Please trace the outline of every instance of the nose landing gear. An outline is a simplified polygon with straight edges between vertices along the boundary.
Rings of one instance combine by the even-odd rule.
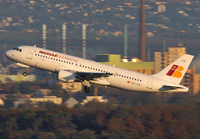
[[[27,73],[30,68],[31,67],[27,67],[25,72],[23,72],[23,76],[26,77],[28,74]]]
[[[25,72],[24,71],[23,76],[27,76],[27,72]]]

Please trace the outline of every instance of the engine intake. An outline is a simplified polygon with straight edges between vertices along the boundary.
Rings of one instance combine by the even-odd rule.
[[[74,82],[75,78],[76,80],[75,74],[72,73],[67,71],[60,70],[58,73],[57,78],[59,80],[65,82]]]

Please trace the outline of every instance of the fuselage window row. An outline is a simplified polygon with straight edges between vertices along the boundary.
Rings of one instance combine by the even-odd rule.
[[[85,68],[84,67],[93,70],[91,69],[98,71],[100,71],[106,73],[111,73],[106,71],[105,71],[95,68],[90,67],[88,66],[80,65],[80,67],[81,67]],[[136,81],[140,81],[141,83],[142,80],[134,78],[133,78],[119,74],[117,74],[117,76],[126,78],[131,80],[131,79]],[[55,60],[61,62],[67,63],[68,65],[68,63],[73,65],[73,63],[66,61],[58,59],[53,58],[55,59],[53,59],[52,57],[51,60]],[[39,54],[35,54],[35,56],[39,56],[45,58],[45,56],[43,56]],[[20,50],[20,52],[23,50],[18,49],[19,52]],[[50,57],[47,57],[46,55],[46,58],[50,59]],[[77,64],[76,65],[77,67]]]

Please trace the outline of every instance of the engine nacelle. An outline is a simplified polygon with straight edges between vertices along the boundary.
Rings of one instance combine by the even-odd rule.
[[[76,80],[75,74],[72,73],[67,71],[59,70],[61,71],[59,71],[57,76],[58,80],[65,82],[74,82],[75,78]]]

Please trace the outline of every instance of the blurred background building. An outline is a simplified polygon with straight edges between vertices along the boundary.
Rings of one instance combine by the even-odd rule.
[[[154,73],[157,73],[164,68],[181,56],[186,53],[186,47],[184,47],[182,43],[180,43],[175,47],[168,47],[168,51],[166,53],[165,51],[161,52],[154,52]],[[181,83],[183,85],[189,88],[191,94],[197,94],[199,92],[200,88],[200,74],[196,73],[196,69],[194,65],[193,67],[188,68],[184,77]]]
[[[154,62],[143,62],[139,59],[137,58],[133,58],[130,60],[126,58],[121,59],[121,55],[115,54],[99,54],[98,56],[97,54],[96,60],[97,62],[101,62],[101,63],[110,65],[126,69],[138,72],[143,73],[150,75],[153,74],[154,70]]]

